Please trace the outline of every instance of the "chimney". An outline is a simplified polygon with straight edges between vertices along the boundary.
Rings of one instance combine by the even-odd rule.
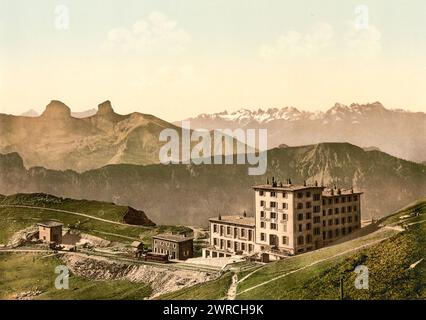
[[[219,212],[218,220],[219,220],[223,219],[221,218],[221,214]]]
[[[307,183],[305,179],[303,185],[304,186],[306,187],[307,185]]]
[[[292,183],[291,179],[288,179],[288,181],[289,183],[287,184],[292,185]]]
[[[245,210],[243,213],[244,218],[245,217],[247,217],[247,214]]]
[[[341,194],[341,190],[340,187],[337,191],[337,194],[340,195]]]
[[[319,181],[315,180],[315,187],[318,187],[318,182]]]

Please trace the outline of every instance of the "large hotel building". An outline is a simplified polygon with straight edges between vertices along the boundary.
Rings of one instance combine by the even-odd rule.
[[[203,257],[228,257],[234,255],[253,255],[261,253],[268,254],[273,259],[278,259],[286,256],[305,252],[317,249],[327,245],[359,229],[361,224],[361,192],[356,192],[352,189],[339,189],[335,187],[330,189],[314,184],[293,185],[289,179],[285,184],[278,184],[273,178],[271,183],[254,186],[255,198],[255,217],[249,217],[245,214],[241,216],[220,216],[210,219],[210,246],[203,250]]]

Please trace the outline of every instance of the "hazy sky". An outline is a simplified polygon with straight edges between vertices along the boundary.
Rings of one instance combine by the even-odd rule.
[[[366,0],[362,1],[320,0],[302,1],[264,0],[57,0],[0,0],[0,112],[19,114],[31,108],[40,112],[51,99],[62,100],[76,112],[95,107],[104,100],[111,100],[117,112],[124,113],[135,111],[154,114],[167,120],[176,120],[201,113],[208,113],[241,108],[259,108],[293,106],[307,110],[325,110],[338,101],[345,104],[380,101],[387,107],[426,112],[426,0]]]

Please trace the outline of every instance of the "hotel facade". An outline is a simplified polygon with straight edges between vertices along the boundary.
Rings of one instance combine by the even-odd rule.
[[[361,198],[362,192],[356,192],[352,189],[339,189],[335,187],[330,189],[314,184],[293,185],[289,179],[285,184],[278,184],[273,178],[271,183],[253,186],[255,202],[255,217],[249,217],[245,214],[241,216],[221,216],[210,219],[210,246],[203,250],[203,257],[229,257],[233,255],[255,255],[261,253],[269,254],[272,259],[277,259],[287,256],[315,250],[330,244],[347,235],[352,233],[361,227]]]

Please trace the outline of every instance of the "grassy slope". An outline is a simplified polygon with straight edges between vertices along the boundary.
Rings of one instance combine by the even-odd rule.
[[[137,239],[141,239],[146,244],[150,247],[151,241],[151,236],[159,233],[168,231],[187,232],[191,231],[188,227],[162,226],[151,227],[124,225],[119,225],[65,213],[39,209],[0,207],[0,223],[2,227],[0,230],[0,243],[5,243],[15,232],[44,220],[58,220],[64,223],[65,227],[77,225],[78,229],[84,232],[98,236],[105,239],[127,243],[131,242],[131,239],[123,238],[110,234],[115,234]],[[0,196],[0,204],[23,205],[30,206],[51,208],[82,213],[101,218],[113,221],[121,222],[122,217],[127,208],[123,206],[119,206],[109,203],[95,201],[64,199],[46,195],[38,194],[21,194],[7,197]]]
[[[426,261],[421,262],[415,269],[409,269],[410,265],[426,257],[426,222],[410,226],[408,231],[400,233],[391,229],[382,229],[378,231],[357,239],[291,258],[287,260],[269,264],[261,268],[238,285],[238,299],[339,299],[339,282],[343,277],[345,295],[347,299],[426,299]],[[163,298],[178,299],[190,297],[204,299],[214,299],[223,298],[230,284],[222,278],[207,284],[176,292]],[[392,226],[401,224],[399,217],[415,212],[422,212],[422,215],[404,220],[404,223],[415,223],[426,219],[426,201],[419,201],[382,221],[385,225]],[[369,282],[369,290],[358,290],[354,288],[355,273],[353,272],[356,266],[361,264],[368,266],[370,275]],[[300,268],[305,268],[249,291],[242,292],[259,284]],[[345,253],[346,251],[389,237],[391,238],[362,249]],[[247,271],[238,275],[239,280],[252,272]],[[331,259],[308,266],[325,258]]]
[[[0,253],[0,299],[14,299],[15,294],[36,290],[44,292],[34,299],[58,299],[62,300],[91,299],[143,299],[151,294],[150,286],[146,284],[137,284],[122,280],[110,281],[95,281],[71,275],[69,279],[69,284],[70,288],[67,290],[57,290],[54,285],[55,279],[59,274],[55,274],[55,267],[59,265],[64,265],[62,261],[55,257],[44,257],[39,254],[24,254]]]
[[[232,277],[230,273],[227,273],[220,278],[214,281],[209,282],[191,287],[179,290],[162,296],[158,299],[165,300],[217,300],[221,299],[226,296],[229,287],[232,281]]]

